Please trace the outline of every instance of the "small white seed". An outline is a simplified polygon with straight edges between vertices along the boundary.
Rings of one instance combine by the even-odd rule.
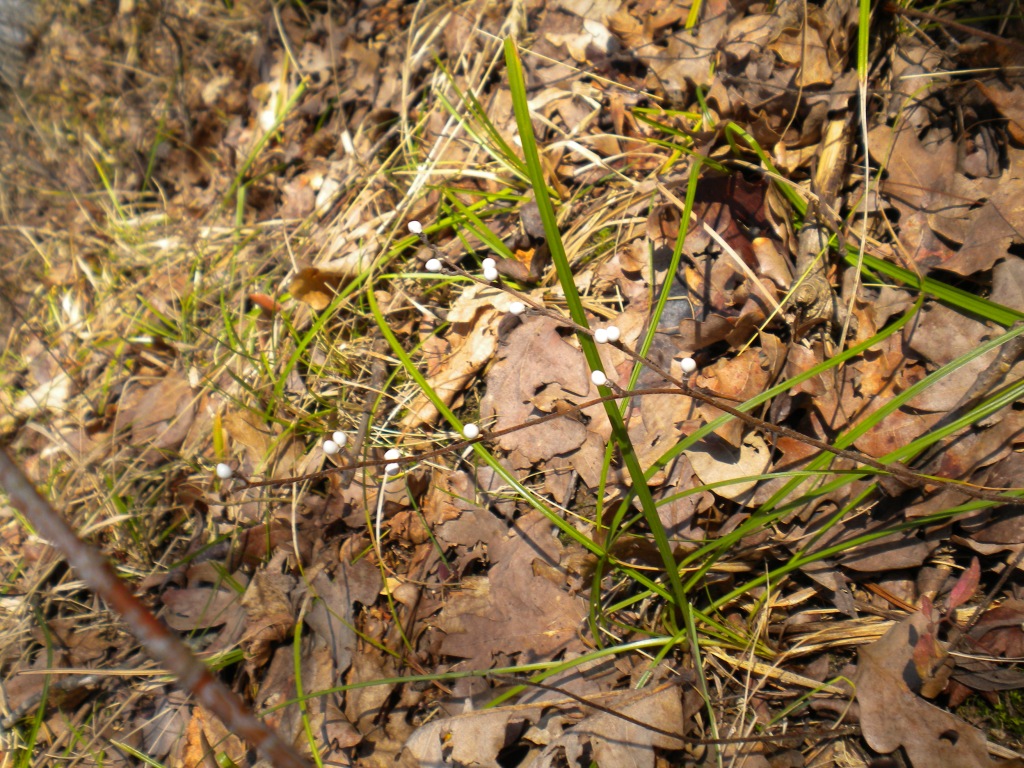
[[[509,306],[509,312],[514,315],[519,315],[524,312],[526,307],[524,303],[517,301],[512,301]]]
[[[609,342],[615,342],[619,340],[620,336],[620,330],[616,325],[611,325],[606,329],[607,337]]]
[[[472,423],[464,425],[462,432],[464,438],[468,440],[472,440],[476,438],[480,435],[480,430],[478,426]]]
[[[607,382],[607,377],[604,372],[599,370],[596,370],[591,373],[591,379],[594,384],[598,386],[604,386]]]
[[[422,224],[417,220],[413,220],[408,223],[408,227],[409,231],[413,234],[418,235],[422,234],[423,230]]]
[[[215,470],[217,477],[223,480],[230,479],[234,473],[233,469],[228,464],[222,463],[218,463]]]
[[[681,368],[683,372],[687,374],[692,373],[697,370],[697,363],[693,358],[689,357],[684,357],[680,362]]]
[[[396,463],[388,463],[384,469],[385,475],[390,476],[396,475],[399,471],[399,465]]]
[[[485,258],[481,263],[481,268],[485,271],[496,268],[496,263],[495,259],[491,258]]]
[[[329,439],[324,441],[323,446],[323,450],[325,454],[330,455],[334,455],[340,452],[340,446],[334,441]]]
[[[609,338],[607,330],[602,328],[594,330],[593,337],[595,343],[600,344],[604,344],[608,342]]]
[[[425,264],[425,269],[429,272],[436,273],[441,271],[442,267],[442,263],[439,259],[435,258],[430,258]]]
[[[395,448],[392,448],[387,451],[384,456],[385,460],[390,462],[401,458],[402,454],[400,450]]]
[[[495,268],[491,267],[490,269],[483,269],[483,279],[488,282],[493,282],[498,279],[498,273]]]
[[[339,431],[333,433],[332,440],[340,447],[338,448],[343,448],[347,443],[348,438],[346,433]]]

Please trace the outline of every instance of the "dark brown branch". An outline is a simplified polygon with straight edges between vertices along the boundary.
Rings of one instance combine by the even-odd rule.
[[[895,15],[926,20],[961,32],[970,36],[975,36],[995,44],[1020,50],[1024,50],[1024,44],[1014,39],[999,36],[977,28],[957,22],[957,21],[927,12],[909,8],[898,7],[894,3],[886,2],[883,7],[886,12]]]
[[[887,464],[857,451],[841,449],[792,429],[763,420],[724,403],[721,399],[691,387],[649,359],[616,341],[616,346],[632,359],[649,368],[674,387],[626,391],[614,388],[615,394],[590,400],[560,412],[546,415],[506,429],[485,433],[474,439],[456,442],[440,449],[395,460],[400,464],[416,463],[449,453],[456,452],[475,442],[489,440],[557,418],[567,417],[597,404],[626,397],[661,394],[679,394],[691,397],[719,409],[758,430],[793,439],[834,455],[894,476],[909,486],[920,488],[930,484],[949,486],[969,497],[983,500],[1016,504],[1021,502],[1021,497],[994,490],[977,487],[955,479],[920,474],[897,462]],[[364,461],[305,475],[274,480],[246,481],[247,487],[277,487],[315,480],[334,474],[367,467],[384,466],[388,461]],[[593,335],[593,331],[549,309],[532,297],[500,283],[496,286],[530,306],[535,313],[549,317],[579,333]],[[447,265],[452,272],[475,282],[489,284],[460,268]]]
[[[193,655],[188,646],[152,614],[132,593],[97,550],[81,540],[64,520],[38,492],[5,450],[0,450],[0,483],[14,507],[21,511],[41,536],[56,546],[83,581],[115,611],[152,657],[170,670],[201,704],[221,720],[229,731],[236,734],[257,749],[277,768],[309,768],[309,764],[271,728],[254,716],[240,697],[215,676]]]
[[[507,681],[517,686],[530,687],[559,694],[585,707],[590,708],[660,735],[686,743],[698,745],[724,745],[758,743],[775,743],[801,741],[811,738],[832,738],[861,733],[860,725],[833,726],[829,727],[793,729],[781,734],[762,734],[736,737],[708,738],[688,736],[661,728],[652,724],[641,721],[625,713],[597,702],[593,697],[589,698],[577,694],[569,690],[539,682],[510,675],[492,675],[497,679]],[[637,692],[637,700],[642,696],[653,696],[668,687],[675,687],[675,683],[667,683],[653,689]],[[559,707],[565,703],[547,699],[540,702],[546,707]]]

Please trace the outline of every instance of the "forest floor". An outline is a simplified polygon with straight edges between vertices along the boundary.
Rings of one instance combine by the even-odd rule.
[[[315,765],[1024,766],[1024,503],[1024,359],[1024,14],[1019,6],[961,2],[924,6],[645,0],[246,3],[170,0],[160,3],[45,3],[22,84],[0,94],[0,441],[84,539],[99,547],[134,591],[267,721]],[[0,766],[252,766],[257,756],[150,661],[125,626],[0,495]]]

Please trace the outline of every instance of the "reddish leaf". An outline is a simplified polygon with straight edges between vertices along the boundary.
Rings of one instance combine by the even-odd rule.
[[[980,581],[980,565],[978,559],[974,557],[969,567],[965,570],[952,589],[948,599],[947,611],[951,612],[971,598],[977,589]]]
[[[928,679],[932,674],[933,669],[942,661],[944,655],[938,644],[935,636],[931,632],[920,635],[914,647],[912,656],[916,671],[922,680]]]
[[[927,595],[922,595],[920,602],[920,611],[930,623],[934,621],[932,614],[933,612],[933,604],[931,600]]]
[[[266,294],[262,293],[251,293],[247,296],[251,302],[268,314],[274,314],[282,309],[282,305]]]

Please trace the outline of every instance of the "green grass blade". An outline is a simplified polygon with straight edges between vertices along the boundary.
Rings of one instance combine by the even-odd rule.
[[[524,77],[514,41],[506,37],[504,45],[506,65],[513,104],[525,159],[554,265],[572,318],[579,325],[588,326],[587,316],[575,286],[572,271],[564,250],[553,206],[548,193],[530,116]],[[657,509],[619,411],[615,404],[609,401],[603,405],[611,426],[613,438],[618,446],[647,520],[666,572],[677,609],[688,615],[688,603],[679,578],[671,546],[657,513]],[[592,336],[580,333],[578,339],[591,370],[603,370],[599,354]],[[611,393],[606,387],[600,387],[602,396]]]

